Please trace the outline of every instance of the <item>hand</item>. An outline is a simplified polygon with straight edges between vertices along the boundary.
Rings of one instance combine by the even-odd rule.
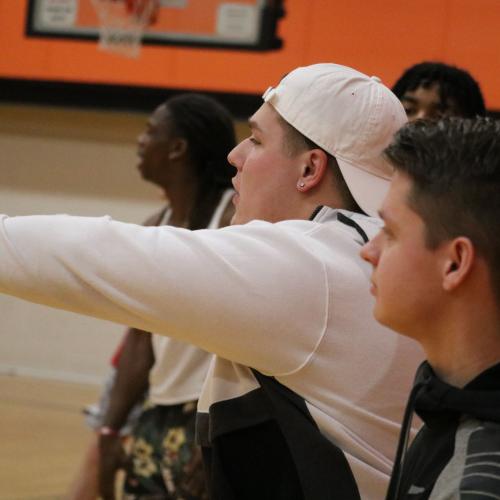
[[[117,471],[125,466],[126,460],[126,455],[120,435],[99,435],[99,469],[98,473],[99,487],[99,493],[103,500],[115,500],[115,480]]]

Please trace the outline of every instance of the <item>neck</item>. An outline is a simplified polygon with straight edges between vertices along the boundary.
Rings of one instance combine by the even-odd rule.
[[[346,209],[343,200],[335,188],[333,183],[326,183],[316,190],[312,190],[307,193],[302,194],[299,211],[300,213],[298,219],[308,219],[318,206],[327,206],[334,209]]]
[[[170,219],[170,224],[179,227],[189,227],[191,215],[192,213],[198,192],[198,185],[195,179],[191,178],[182,178],[176,180],[175,185],[169,185],[168,190],[164,187],[164,192],[169,201],[172,212]]]
[[[488,368],[500,362],[500,318],[495,305],[491,309],[488,304],[471,301],[465,306],[463,302],[448,314],[446,321],[441,321],[441,328],[436,321],[436,328],[432,327],[432,334],[426,336],[422,343],[430,364],[441,379],[451,385],[458,387],[462,387]]]

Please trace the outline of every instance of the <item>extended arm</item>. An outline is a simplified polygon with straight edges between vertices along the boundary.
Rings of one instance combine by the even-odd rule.
[[[0,291],[32,301],[116,322],[190,342],[210,352],[268,373],[284,373],[298,368],[314,350],[326,327],[329,295],[324,262],[318,255],[327,250],[324,244],[304,235],[311,227],[311,223],[300,221],[272,225],[262,222],[216,230],[191,231],[169,227],[145,227],[115,222],[107,218],[85,218],[62,216],[0,218]]]

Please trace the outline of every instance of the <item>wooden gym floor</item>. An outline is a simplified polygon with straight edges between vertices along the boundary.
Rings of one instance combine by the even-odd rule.
[[[16,376],[0,375],[0,500],[63,500],[70,482],[82,458],[90,433],[84,422],[81,410],[84,405],[95,402],[100,388],[96,386],[43,380]]]

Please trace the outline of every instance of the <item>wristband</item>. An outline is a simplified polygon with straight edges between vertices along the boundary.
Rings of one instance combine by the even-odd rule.
[[[119,437],[121,433],[117,430],[111,427],[107,426],[103,426],[99,428],[99,435],[102,436],[106,436]]]

